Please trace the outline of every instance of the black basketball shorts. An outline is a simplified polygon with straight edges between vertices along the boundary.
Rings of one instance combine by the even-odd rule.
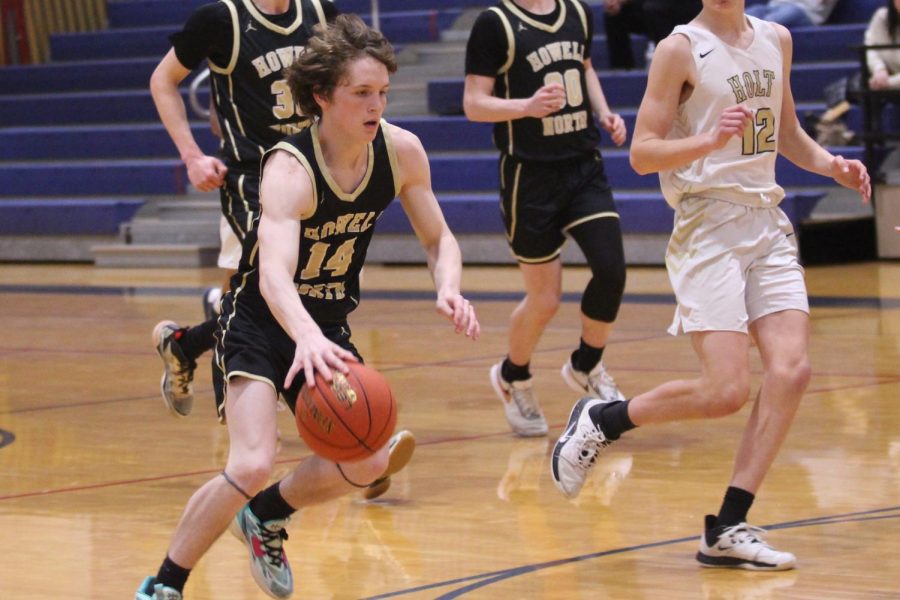
[[[512,253],[519,262],[538,264],[556,259],[565,243],[567,230],[590,219],[618,216],[599,151],[581,157],[559,161],[523,161],[502,153],[500,160],[501,213]]]
[[[293,411],[299,391],[305,380],[304,373],[299,372],[288,389],[284,388],[283,384],[294,358],[296,345],[273,316],[265,301],[256,289],[238,288],[237,292],[230,291],[222,298],[222,311],[219,317],[219,328],[216,333],[215,365],[224,375],[227,391],[227,381],[234,377],[245,377],[269,383]],[[351,352],[362,362],[361,356],[350,340],[351,332],[348,323],[344,322],[319,324],[326,338]],[[220,418],[224,416],[225,391],[217,390],[216,402]]]
[[[224,184],[220,190],[220,197],[222,212],[229,225],[242,243],[246,235],[254,226],[259,214],[260,175],[258,170],[245,170],[239,167],[230,166],[225,178]]]

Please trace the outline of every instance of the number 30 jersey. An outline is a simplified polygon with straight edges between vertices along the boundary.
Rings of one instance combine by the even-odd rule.
[[[297,113],[292,95],[282,73],[303,49],[317,24],[325,23],[333,8],[327,12],[322,3],[330,5],[329,0],[292,0],[289,10],[281,15],[268,15],[261,13],[251,0],[220,0],[230,14],[231,33],[233,42],[228,64],[222,65],[209,61],[213,98],[223,136],[223,155],[229,162],[245,164],[255,170],[263,153],[269,148],[287,135],[300,131],[308,122],[303,115]]]
[[[397,178],[397,160],[386,122],[382,121],[375,139],[368,146],[367,170],[356,189],[346,193],[339,187],[327,167],[318,138],[318,127],[315,123],[310,127],[277,143],[263,158],[263,169],[268,158],[276,151],[287,151],[303,166],[312,181],[316,202],[311,214],[301,215],[298,265],[294,277],[294,282],[305,308],[318,324],[343,322],[359,303],[359,277],[377,220],[399,192]],[[253,227],[245,241],[241,267],[241,273],[252,273],[251,279],[256,280],[258,263],[257,227]]]
[[[783,54],[777,32],[769,22],[746,16],[754,31],[754,39],[746,50],[728,45],[710,31],[692,25],[683,25],[675,28],[672,35],[685,35],[691,42],[691,51],[697,72],[697,83],[689,98],[679,105],[668,139],[679,139],[714,131],[723,109],[742,103],[754,112],[742,137],[734,137],[723,147],[687,165],[660,173],[661,187],[668,203],[675,208],[685,196],[702,196],[751,206],[766,207],[777,206],[784,196],[784,190],[775,182],[775,166],[777,155],[783,93]]]

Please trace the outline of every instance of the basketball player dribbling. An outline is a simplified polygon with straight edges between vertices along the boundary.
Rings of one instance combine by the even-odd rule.
[[[338,12],[330,0],[226,0],[202,5],[193,12],[181,31],[170,36],[173,46],[154,71],[150,86],[159,115],[184,161],[190,181],[199,191],[212,191],[219,188],[226,231],[219,224],[222,243],[218,266],[235,272],[238,267],[242,242],[258,221],[260,165],[262,153],[288,134],[296,133],[309,125],[309,118],[297,111],[282,72],[302,49],[317,25],[333,21]],[[186,417],[193,407],[193,378],[197,358],[213,348],[217,319],[212,315],[196,326],[182,327],[169,320],[160,321],[153,330],[153,342],[165,366],[160,386],[163,399],[172,416]],[[204,60],[209,64],[212,94],[211,113],[215,131],[222,140],[221,157],[205,155],[193,137],[178,85]],[[404,429],[391,438],[391,458],[387,472],[362,493],[366,499],[378,498],[390,488],[390,475],[402,469],[414,453],[415,437]],[[213,387],[222,386],[214,367]]]
[[[227,385],[218,407],[226,415],[231,445],[225,470],[200,488],[190,499],[157,576],[146,578],[136,595],[137,600],[180,600],[188,573],[227,527],[248,544],[254,579],[268,595],[282,599],[293,592],[293,578],[282,544],[288,519],[300,507],[329,500],[370,484],[386,470],[389,446],[358,462],[335,464],[314,455],[306,458],[282,480],[264,489],[272,471],[277,443],[276,406],[279,393],[293,406],[303,381],[313,382],[316,371],[328,382],[335,372],[348,373],[347,362],[360,358],[351,340],[347,317],[359,301],[359,275],[377,218],[397,195],[426,253],[437,294],[436,310],[451,322],[456,332],[475,339],[481,330],[473,308],[460,293],[461,257],[459,246],[447,226],[431,188],[429,164],[420,142],[413,134],[382,121],[390,75],[397,68],[393,50],[381,34],[368,28],[357,16],[340,16],[326,29],[318,31],[286,74],[290,90],[304,114],[317,116],[313,126],[278,143],[263,156],[260,223],[248,233],[239,271],[223,301],[216,351]]]
[[[775,161],[778,153],[803,169],[829,177],[869,200],[871,183],[863,163],[833,155],[815,143],[800,127],[790,85],[792,38],[785,27],[744,15],[744,0],[704,0],[700,15],[661,42],[653,58],[646,92],[638,113],[630,160],[638,173],[659,172],[664,196],[676,212],[674,229],[667,252],[667,267],[678,303],[670,334],[688,333],[701,363],[701,373],[698,379],[671,381],[627,401],[610,402],[588,396],[577,402],[552,454],[552,477],[565,496],[576,497],[602,449],[636,426],[677,420],[721,417],[739,411],[750,398],[749,349],[754,341],[763,362],[763,379],[737,450],[733,472],[718,515],[707,515],[696,558],[703,566],[766,570],[793,569],[795,555],[772,548],[764,540],[762,531],[746,524],[748,511],[786,436],[810,377],[808,353],[809,306],[792,225],[778,206],[785,193],[775,182]]]

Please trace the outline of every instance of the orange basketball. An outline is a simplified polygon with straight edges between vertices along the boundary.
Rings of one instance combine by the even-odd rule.
[[[316,372],[316,389],[303,384],[296,403],[295,418],[299,434],[312,451],[323,458],[336,462],[349,462],[363,459],[375,453],[387,443],[395,428],[397,414],[396,403],[387,381],[379,372],[360,363],[348,362],[351,371],[345,376],[335,370],[330,385]]]

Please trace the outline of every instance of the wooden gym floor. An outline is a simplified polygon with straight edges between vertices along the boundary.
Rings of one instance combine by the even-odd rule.
[[[488,368],[504,354],[507,317],[521,292],[515,268],[469,268],[464,289],[476,304],[483,327],[482,339],[474,343],[454,335],[449,325],[434,315],[429,279],[424,268],[366,268],[364,300],[351,322],[356,343],[369,363],[386,373],[401,403],[399,425],[416,433],[420,448],[383,500],[368,505],[355,496],[301,511],[292,522],[286,547],[295,571],[296,598],[607,598],[637,599],[898,598],[900,589],[900,263],[809,268],[815,374],[791,434],[750,515],[754,524],[771,527],[770,542],[798,555],[799,569],[781,574],[701,570],[693,559],[704,513],[716,511],[730,474],[733,452],[748,411],[717,421],[677,423],[634,431],[607,451],[578,501],[565,501],[550,480],[547,455],[577,395],[567,389],[557,373],[578,338],[578,298],[587,277],[584,268],[565,271],[565,304],[545,334],[533,362],[539,395],[552,430],[548,439],[513,438],[487,379]],[[187,324],[200,320],[200,289],[219,280],[216,270],[106,270],[85,266],[0,265],[0,593],[2,600],[130,599],[143,576],[155,573],[187,497],[222,467],[229,441],[214,417],[208,362],[197,369],[195,414],[180,421],[168,416],[158,395],[160,362],[149,341],[153,324],[166,317]],[[605,361],[628,396],[671,378],[690,376],[698,365],[686,339],[665,335],[673,306],[668,283],[661,269],[631,269],[627,294]],[[185,592],[188,600],[265,599],[251,579],[244,548],[226,534],[194,570]],[[288,413],[281,413],[281,473],[307,454]]]

